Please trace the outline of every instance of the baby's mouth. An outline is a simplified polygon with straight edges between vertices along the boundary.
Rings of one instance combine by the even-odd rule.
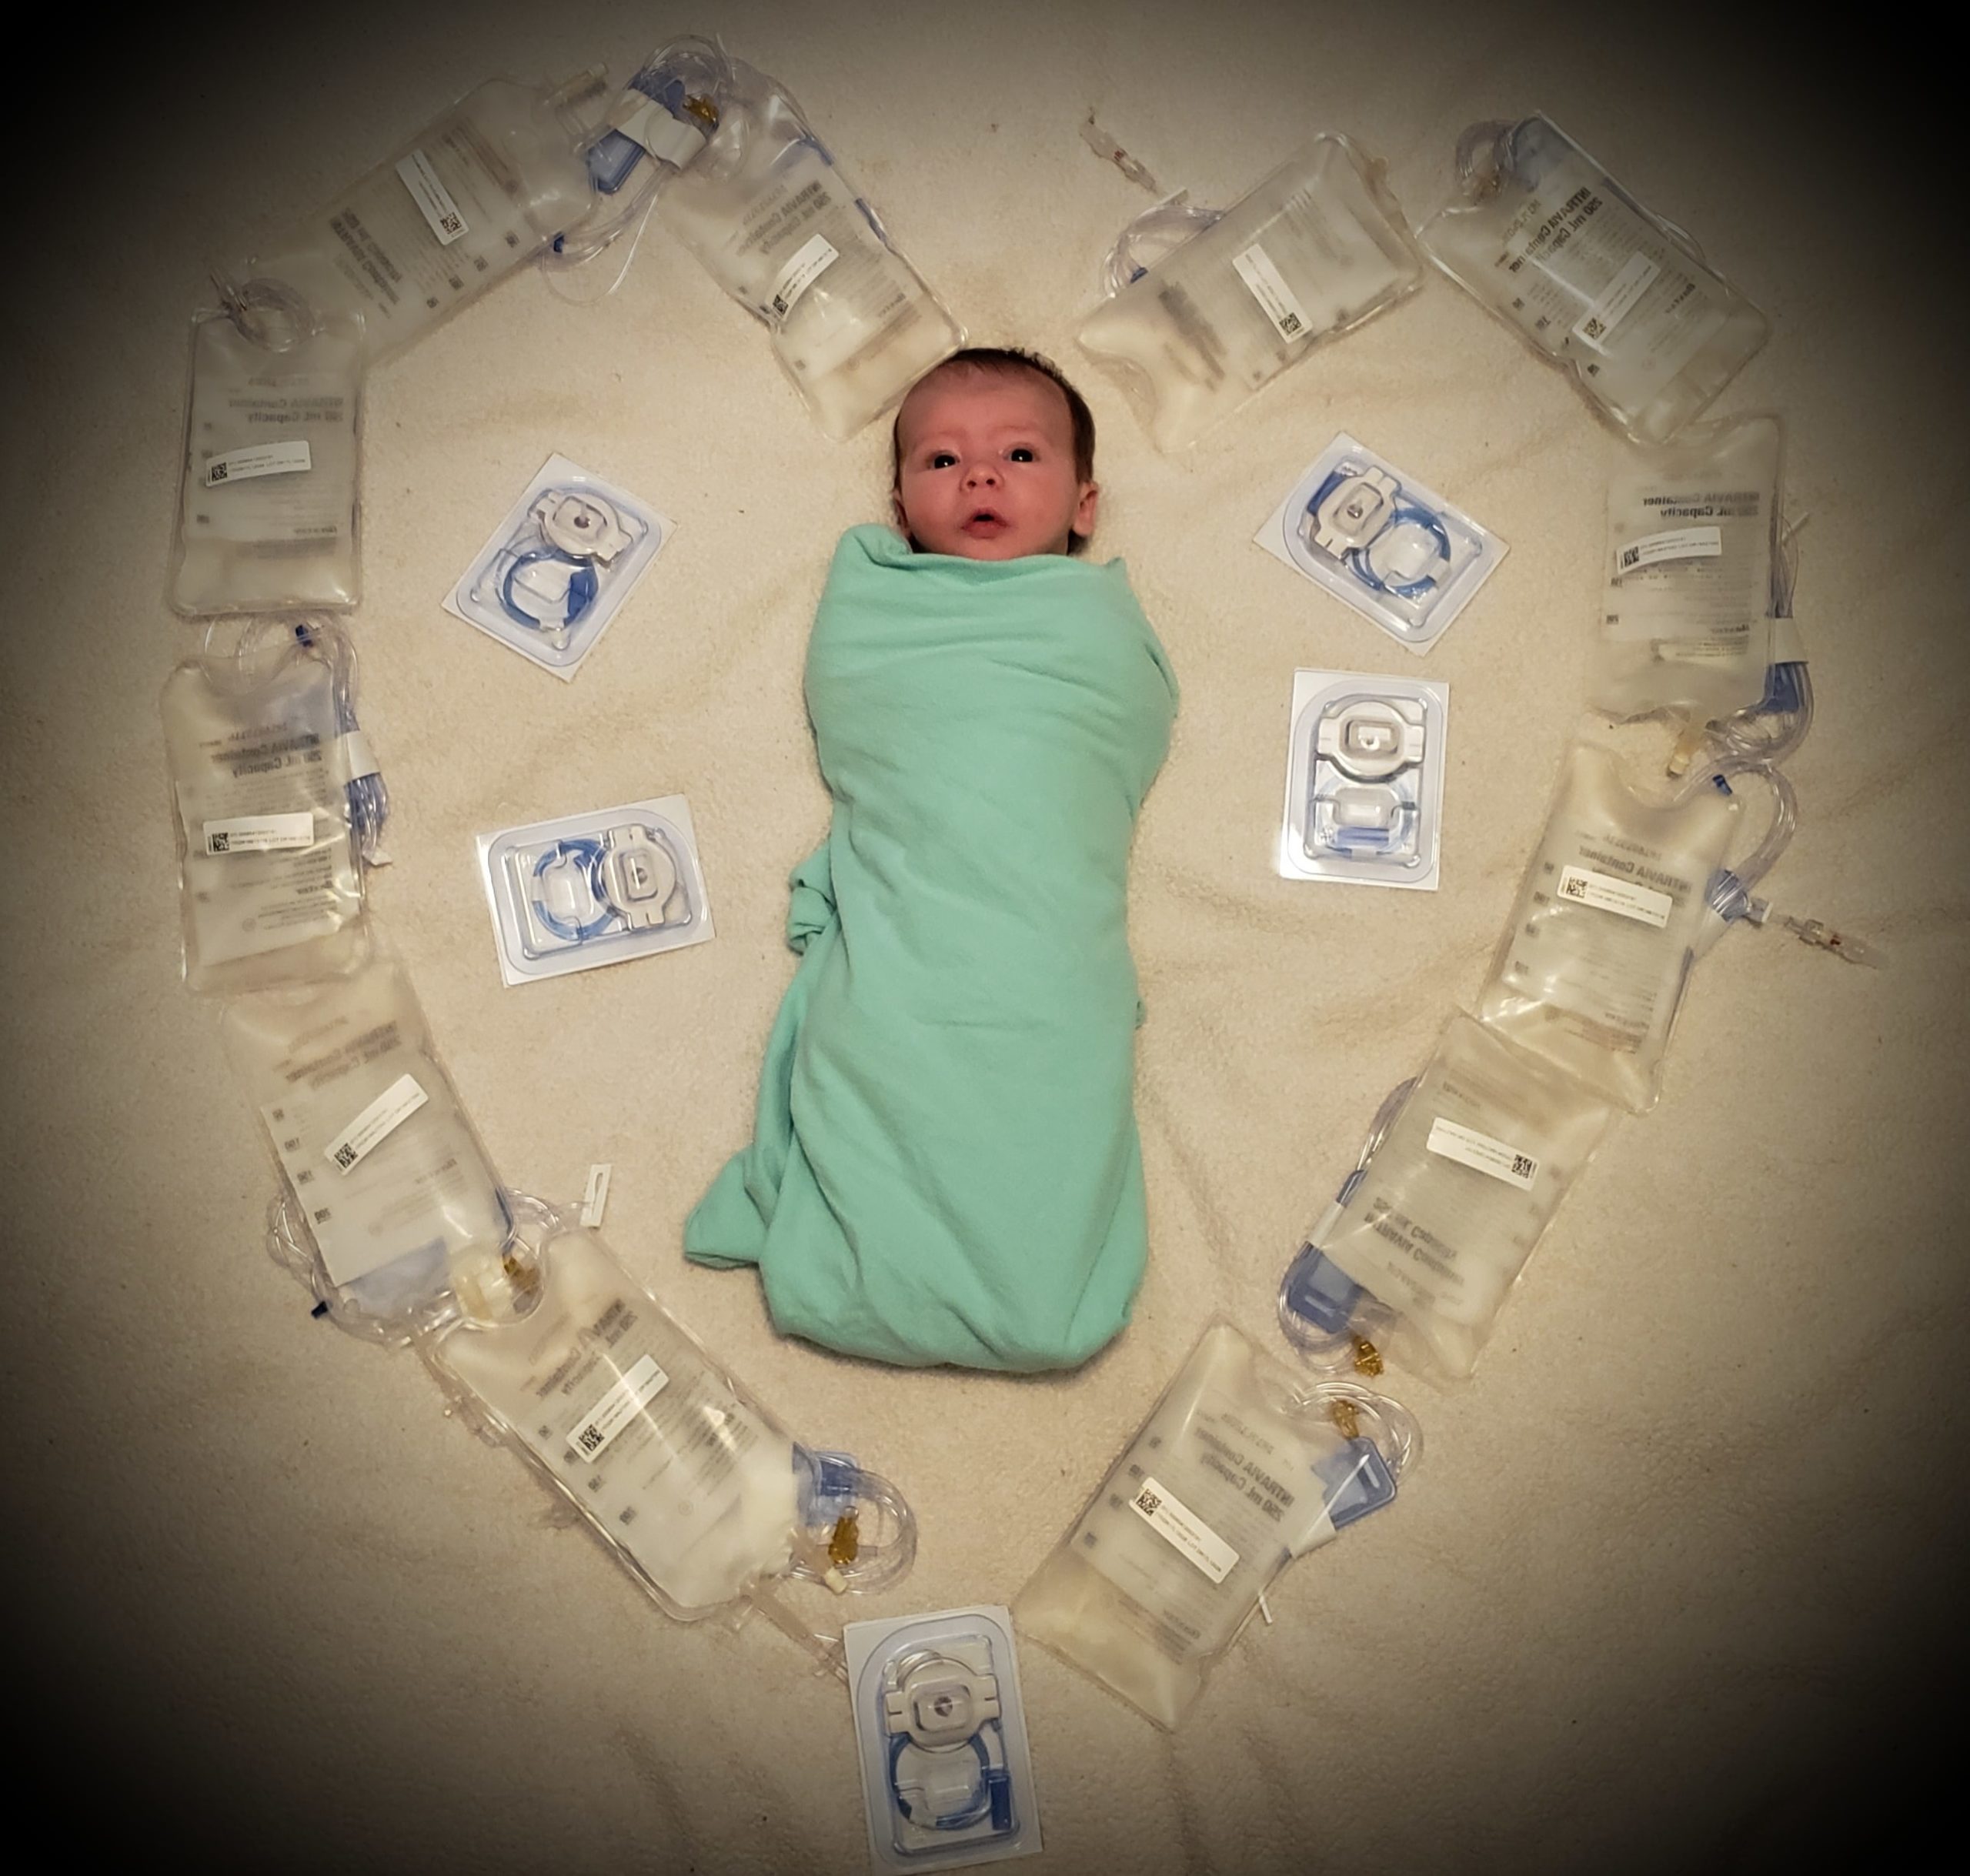
[[[973,512],[962,525],[962,532],[971,538],[993,538],[1003,532],[1010,524],[994,510],[982,508]]]

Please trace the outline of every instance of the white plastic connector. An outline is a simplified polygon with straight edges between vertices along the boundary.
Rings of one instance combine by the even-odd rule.
[[[1381,469],[1372,468],[1339,484],[1310,517],[1312,544],[1334,556],[1364,546],[1382,529],[1394,508],[1400,486],[1393,476]]]
[[[1423,759],[1426,735],[1420,706],[1411,705],[1405,709],[1396,703],[1377,699],[1355,701],[1323,717],[1317,728],[1316,753],[1331,759],[1348,774],[1364,780],[1383,780]]]
[[[606,837],[604,854],[599,870],[600,886],[609,907],[631,927],[660,926],[666,922],[665,908],[678,885],[677,866],[666,848],[641,827],[633,824],[610,830]]]
[[[547,541],[560,551],[579,559],[609,563],[632,543],[633,538],[612,504],[589,492],[550,489],[543,493],[533,511]]]
[[[981,1664],[936,1653],[917,1661],[904,1673],[897,1687],[884,1693],[885,1727],[892,1734],[906,1731],[916,1744],[932,1751],[963,1744],[987,1724],[1001,1717],[997,1678]]]

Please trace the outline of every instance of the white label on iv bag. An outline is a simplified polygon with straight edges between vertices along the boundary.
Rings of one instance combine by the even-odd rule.
[[[1666,926],[1675,903],[1671,895],[1575,865],[1563,868],[1555,896],[1561,900],[1611,913],[1659,929]]]
[[[1153,1477],[1145,1476],[1139,1490],[1129,1501],[1130,1507],[1214,1584],[1220,1584],[1238,1561],[1238,1553]]]
[[[324,1156],[342,1172],[347,1173],[413,1113],[425,1105],[428,1097],[414,1077],[406,1072],[355,1117],[341,1136],[324,1149]]]
[[[666,1384],[669,1377],[651,1356],[645,1354],[612,1384],[567,1436],[566,1444],[576,1459],[592,1460],[599,1456],[617,1435]]]
[[[265,476],[309,471],[312,468],[311,447],[307,441],[297,439],[282,442],[249,446],[212,457],[205,466],[203,480],[207,487]]]
[[[468,232],[468,225],[456,202],[421,149],[414,151],[396,162],[395,169],[440,245],[448,246]]]
[[[1616,556],[1616,577],[1661,562],[1721,556],[1724,552],[1721,528],[1713,525],[1678,528],[1648,535],[1621,546]]]
[[[1503,1141],[1441,1117],[1434,1118],[1426,1143],[1428,1151],[1526,1190],[1531,1190],[1539,1169],[1539,1160]]]
[[[1635,252],[1629,259],[1572,328],[1572,336],[1598,349],[1661,272],[1659,264],[1643,252]]]
[[[262,852],[307,849],[314,844],[315,818],[311,812],[299,811],[204,820],[202,826],[206,855],[213,856],[232,853]]]
[[[1305,311],[1262,246],[1256,243],[1234,258],[1233,265],[1244,284],[1284,339],[1294,340],[1307,334],[1310,325]]]
[[[776,279],[770,299],[772,311],[783,318],[819,275],[839,257],[837,250],[822,235],[816,234],[803,244],[783,266]]]

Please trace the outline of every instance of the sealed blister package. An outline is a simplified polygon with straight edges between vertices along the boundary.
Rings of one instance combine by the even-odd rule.
[[[1280,1322],[1289,1338],[1317,1364],[1338,1366],[1351,1357],[1354,1337],[1369,1338],[1399,1358],[1455,1380],[1469,1377],[1508,1293],[1613,1118],[1609,1103],[1569,1076],[1460,1014],[1452,1018],[1431,1060],[1391,1111],[1377,1120],[1377,1137],[1289,1268],[1280,1292]]]
[[[972,1606],[928,1615],[848,1624],[843,1635],[873,1868],[891,1871],[947,1869],[1037,1853],[1042,1847],[1010,1614],[1003,1606]]]
[[[1257,544],[1377,625],[1413,653],[1424,653],[1469,603],[1508,551],[1504,541],[1344,432],[1314,462],[1254,538]]]
[[[355,718],[352,655],[346,637],[324,619],[249,621],[232,656],[209,654],[182,663],[169,677],[160,699],[180,860],[185,982],[195,993],[232,993],[346,970],[359,954],[363,903],[362,856],[375,854],[387,803],[374,758]]]
[[[262,1124],[284,1180],[287,1222],[309,1260],[304,1275],[342,1325],[399,1340],[445,1304],[459,1276],[500,1262],[509,1233],[510,1207],[433,1045],[405,968],[380,935],[372,933],[360,961],[346,976],[230,999],[222,1023],[229,1057]]]
[[[1321,135],[1220,216],[1098,306],[1080,325],[1077,342],[1128,392],[1152,441],[1165,452],[1184,449],[1321,342],[1347,331],[1421,287],[1424,267],[1398,206],[1384,183],[1382,167],[1343,136]]]
[[[285,291],[259,288],[249,293],[255,336],[229,312],[203,312],[194,318],[179,516],[173,537],[169,596],[175,609],[191,616],[353,607],[359,596],[358,469],[363,356],[361,319],[352,315],[315,316]]]
[[[599,1234],[538,1201],[517,1199],[513,1255],[456,1286],[458,1309],[419,1339],[419,1354],[477,1430],[520,1453],[556,1494],[576,1507],[595,1534],[667,1614],[680,1621],[741,1615],[780,1577],[806,1575],[840,1591],[887,1587],[906,1574],[915,1554],[914,1520],[893,1487],[840,1454],[816,1454],[801,1446],[619,1263]]]
[[[873,211],[841,172],[783,85],[701,40],[683,40],[656,54],[638,78],[656,105],[688,129],[696,125],[703,147],[683,159],[658,197],[658,217],[691,250],[726,292],[769,327],[776,357],[826,434],[843,441],[900,399],[920,376],[962,344],[964,334],[934,293],[892,244]],[[638,139],[657,157],[669,129],[643,130]],[[675,66],[681,78],[675,92],[664,75]]]
[[[1643,208],[1587,152],[1543,115],[1472,126],[1459,142],[1457,169],[1465,201],[1446,206],[1421,227],[1419,238],[1439,267],[1543,355],[1567,367],[1591,401],[1636,443],[1664,442],[1708,405],[1764,343],[1770,329],[1764,315],[1704,261],[1690,239]]]
[[[1759,415],[1691,427],[1673,443],[1617,460],[1609,473],[1607,589],[1589,666],[1588,703],[1618,720],[1671,710],[1700,723],[1758,707],[1764,701],[1772,657],[1772,618],[1782,577],[1775,577],[1782,503],[1782,429],[1777,416]]]
[[[369,363],[396,354],[513,272],[588,212],[595,196],[581,150],[589,138],[575,112],[603,89],[599,72],[588,72],[552,88],[497,78],[481,85],[425,127],[410,143],[320,209],[262,244],[252,255],[215,269],[214,279],[245,331],[255,330],[256,307],[269,282],[292,290],[320,319],[358,315]]]
[[[1706,775],[1678,799],[1658,804],[1640,797],[1628,785],[1612,753],[1579,743],[1570,749],[1548,824],[1528,866],[1480,1005],[1481,1018],[1496,1031],[1573,1075],[1597,1093],[1637,1113],[1652,1107],[1659,1092],[1661,1068],[1691,964],[1713,879],[1724,863],[1738,804]]]
[[[1448,691],[1447,684],[1354,673],[1302,670],[1294,673],[1285,799],[1276,861],[1280,876],[1432,890],[1438,883]]]
[[[444,609],[492,636],[565,680],[570,680],[648,570],[671,533],[673,523],[625,490],[556,452],[543,463],[443,601]]]
[[[1394,1500],[1398,1479],[1418,1449],[1414,1420],[1395,1403],[1346,1382],[1307,1383],[1257,1350],[1234,1325],[1214,1321],[1065,1537],[1013,1601],[1019,1628],[1105,1685],[1158,1724],[1174,1730],[1201,1691],[1211,1667],[1236,1638],[1273,1580],[1293,1561]]]
[[[476,836],[479,863],[492,917],[503,981],[509,986],[704,942],[715,934],[688,806],[683,796],[668,796],[545,821]]]

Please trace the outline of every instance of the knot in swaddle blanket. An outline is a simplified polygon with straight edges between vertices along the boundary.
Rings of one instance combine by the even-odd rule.
[[[776,1327],[829,1347],[898,1364],[1033,1371],[1077,1365],[1125,1324],[1146,1259],[1145,1207],[1132,1089],[1138,991],[1126,935],[1127,863],[1136,815],[1166,753],[1177,702],[1174,676],[1118,561],[1098,566],[1056,556],[990,562],[917,553],[886,527],[851,529],[837,548],[810,640],[805,688],[821,771],[834,800],[829,837],[794,873],[788,939],[803,956],[769,1040],[752,1144],[728,1162],[686,1224],[686,1256],[706,1265],[757,1264]]]

